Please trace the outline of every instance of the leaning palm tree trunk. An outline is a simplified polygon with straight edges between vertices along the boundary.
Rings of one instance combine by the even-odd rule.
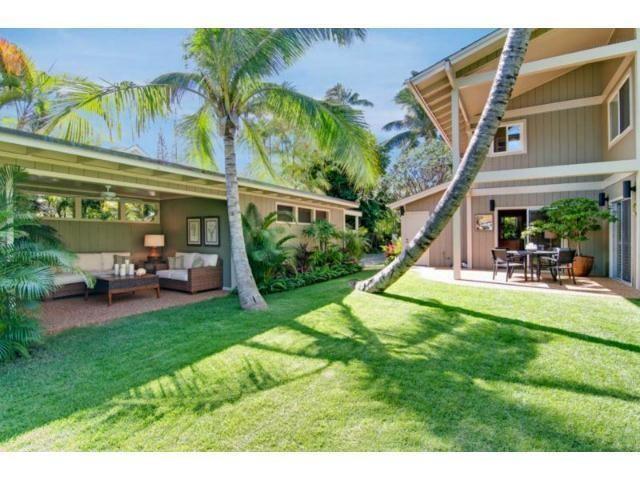
[[[227,206],[229,222],[232,259],[236,276],[239,301],[242,309],[264,310],[268,307],[258,289],[246,254],[242,225],[237,172],[235,148],[236,126],[228,119],[224,126],[224,148]]]
[[[425,224],[397,258],[385,268],[369,279],[356,283],[356,289],[371,292],[383,291],[395,282],[412,266],[429,247],[445,227],[460,206],[482,166],[505,111],[526,52],[531,33],[531,29],[510,29],[505,42],[494,81],[479,122],[454,178],[435,208],[434,213],[427,220]]]

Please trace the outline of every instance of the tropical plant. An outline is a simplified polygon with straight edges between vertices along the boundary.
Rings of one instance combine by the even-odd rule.
[[[336,237],[337,230],[332,224],[325,220],[316,220],[304,228],[302,232],[305,237],[312,239],[316,242],[319,251],[323,252],[327,251],[330,241]]]
[[[285,270],[292,256],[292,249],[285,244],[296,236],[292,235],[285,235],[282,227],[276,224],[277,218],[277,212],[271,212],[263,218],[260,214],[255,204],[249,203],[242,216],[243,233],[247,255],[254,277],[259,284],[267,282]]]
[[[56,114],[52,118],[52,126],[80,108],[92,111],[111,126],[120,124],[119,118],[124,111],[133,116],[137,129],[142,129],[152,120],[167,115],[173,106],[180,104],[186,95],[197,101],[197,109],[181,121],[181,133],[188,140],[194,154],[205,163],[213,163],[214,137],[223,137],[227,204],[233,265],[236,274],[240,306],[247,309],[265,309],[267,305],[257,289],[245,250],[241,222],[236,156],[237,142],[243,141],[256,152],[267,168],[272,168],[263,138],[256,130],[256,120],[263,118],[276,118],[295,132],[306,132],[323,152],[327,152],[352,177],[366,183],[378,175],[378,162],[374,138],[367,129],[361,111],[312,98],[296,91],[290,85],[271,83],[271,79],[297,60],[316,42],[327,40],[346,45],[365,36],[363,29],[263,29],[197,29],[186,43],[186,59],[193,68],[190,72],[166,73],[145,86],[127,82],[105,86],[85,81],[69,83],[65,94],[56,105]]]
[[[405,114],[403,119],[390,122],[383,126],[383,130],[389,132],[398,132],[385,142],[384,146],[390,149],[394,149],[399,148],[403,150],[408,150],[416,147],[423,141],[436,138],[436,130],[433,124],[425,112],[419,104],[409,89],[404,88],[395,95],[394,102],[404,110]]]
[[[37,306],[37,302],[54,289],[54,268],[73,268],[73,256],[63,249],[53,229],[40,223],[32,209],[31,201],[17,192],[17,184],[27,178],[24,170],[14,166],[1,166],[0,171],[0,361],[11,359],[18,355],[28,356],[30,347],[40,340],[40,330],[38,321],[33,317],[33,309]]]
[[[587,234],[602,230],[602,222],[613,222],[618,219],[608,210],[600,209],[596,201],[586,198],[579,197],[558,200],[553,202],[548,206],[540,209],[541,219],[533,221],[529,227],[521,233],[523,238],[530,235],[539,235],[549,231],[554,234],[560,239],[564,239],[575,245],[578,257],[582,255],[581,244],[588,239]]]
[[[368,233],[367,229],[363,227],[359,227],[358,229],[346,229],[341,231],[337,231],[335,236],[341,242],[342,250],[355,260],[360,260],[365,252],[368,251],[371,245],[368,237]]]
[[[381,212],[375,221],[373,230],[370,233],[372,247],[385,244],[391,241],[395,235],[400,234],[400,218],[397,212],[387,208]]]
[[[345,263],[331,266],[327,265],[286,277],[276,277],[260,286],[261,291],[268,293],[285,291],[341,277],[355,273],[363,269],[358,263]]]
[[[429,217],[424,225],[401,253],[387,266],[369,279],[357,283],[355,288],[369,292],[382,291],[399,279],[416,262],[443,230],[460,206],[483,164],[504,113],[526,53],[532,29],[513,28],[508,31],[492,86],[478,124],[453,179],[445,191],[434,211]]]
[[[296,246],[294,255],[296,267],[296,270],[301,273],[306,272],[310,267],[310,257],[312,252],[309,249],[307,243],[301,243]]]
[[[0,111],[10,111],[11,115],[3,116],[2,123],[6,126],[20,130],[40,133],[44,131],[52,112],[55,100],[67,83],[73,79],[66,75],[54,75],[38,69],[25,52],[16,45],[0,37]],[[98,138],[80,114],[85,109],[80,109],[59,122],[48,132],[52,135],[67,135],[76,141],[82,141],[86,143],[96,143]]]
[[[311,270],[326,267],[331,267],[351,263],[358,263],[355,259],[336,245],[331,244],[324,250],[316,250],[311,253],[310,260]]]
[[[382,250],[385,256],[385,263],[389,263],[399,256],[402,251],[403,245],[400,237],[394,239],[387,244],[383,246]]]

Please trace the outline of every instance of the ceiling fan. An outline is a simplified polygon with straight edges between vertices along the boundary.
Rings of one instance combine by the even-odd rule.
[[[106,200],[118,200],[118,197],[116,193],[110,190],[111,186],[109,185],[105,185],[105,191],[101,192],[101,197]]]

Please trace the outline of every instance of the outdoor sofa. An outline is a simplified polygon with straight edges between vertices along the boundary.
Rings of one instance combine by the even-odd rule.
[[[223,278],[222,261],[217,254],[208,254],[176,252],[175,256],[169,258],[169,269],[159,270],[155,273],[159,278],[160,288],[187,292],[192,294],[203,291],[217,289],[221,289],[223,285]]]

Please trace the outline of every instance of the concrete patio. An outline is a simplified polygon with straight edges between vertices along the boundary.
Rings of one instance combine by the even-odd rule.
[[[499,272],[494,281],[491,271],[483,270],[461,270],[461,280],[454,280],[452,269],[417,266],[412,269],[425,279],[461,285],[528,291],[541,291],[560,294],[605,296],[631,298],[640,298],[640,290],[634,288],[621,282],[605,277],[576,277],[577,285],[567,278],[563,277],[562,285],[556,282],[547,274],[543,274],[541,281],[532,281],[530,277],[526,283],[522,272],[516,272],[506,283],[504,271]]]
[[[57,333],[70,328],[103,324],[122,317],[159,310],[175,306],[179,306],[225,296],[228,292],[221,290],[215,290],[193,294],[169,290],[161,290],[159,300],[156,296],[154,291],[139,291],[135,295],[125,294],[115,297],[112,306],[108,306],[106,296],[98,294],[90,295],[86,302],[83,296],[70,297],[46,301],[42,303],[40,314],[40,321],[45,332],[49,334]]]

